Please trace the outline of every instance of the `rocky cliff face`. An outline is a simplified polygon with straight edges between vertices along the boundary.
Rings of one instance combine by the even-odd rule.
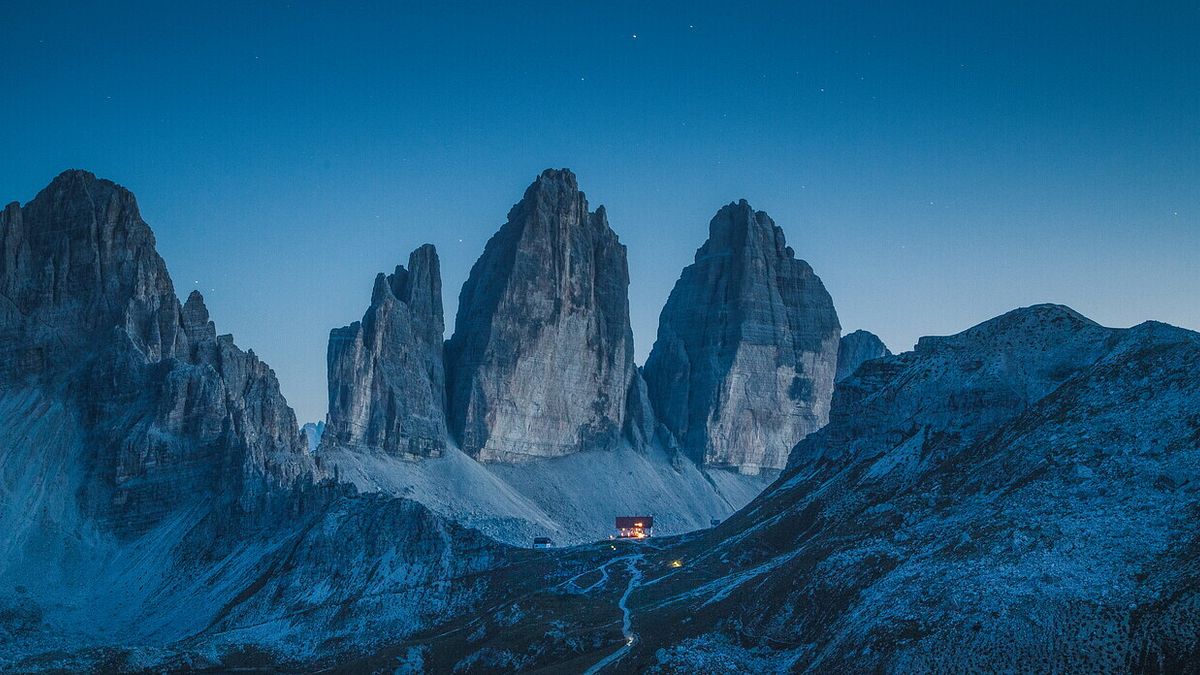
[[[316,452],[320,445],[321,440],[325,430],[326,423],[323,421],[305,423],[301,428],[301,433],[305,441],[310,452]]]
[[[195,638],[220,655],[229,643],[294,654],[297,643],[312,645],[304,658],[316,659],[319,645],[411,633],[446,613],[473,606],[492,566],[506,567],[509,550],[408,500],[356,496],[352,487],[320,481],[324,473],[308,452],[270,368],[217,332],[201,295],[195,292],[181,305],[131,193],[83,171],[68,171],[25,206],[9,205],[0,218],[0,534],[0,670],[121,672],[138,669],[123,644],[175,671],[197,668],[206,657],[190,654],[175,664],[169,644]],[[402,285],[394,276],[386,291],[400,298]]]
[[[566,169],[544,171],[510,212],[507,223],[493,236],[462,289],[454,334],[446,346],[450,428],[464,450],[481,460],[518,461],[529,458],[562,456],[586,449],[615,447],[626,430],[628,393],[638,388],[628,307],[628,274],[625,249],[609,226],[603,206],[591,213],[573,174]]]
[[[249,508],[265,499],[268,486],[288,484],[316,470],[300,439],[294,415],[279,392],[274,373],[253,354],[236,348],[230,336],[217,336],[200,293],[193,293],[181,307],[148,225],[142,219],[132,193],[84,171],[66,171],[24,207],[11,203],[0,216],[0,348],[6,389],[47,391],[75,402],[89,430],[88,480],[80,487],[82,507],[120,532],[136,535],[187,503],[215,494]]]
[[[13,201],[0,216],[0,329],[3,333],[5,375],[10,378],[35,377],[70,367],[72,357],[96,341],[109,341],[115,328],[147,362],[170,358],[181,344],[179,306],[162,261],[154,250],[154,237],[141,218],[132,193],[80,170],[62,173],[24,207]]]
[[[1196,566],[1178,570],[1177,561],[1196,552],[1195,529],[1184,523],[1200,504],[1200,488],[1191,477],[1200,466],[1200,379],[1200,335],[1155,323],[1124,330],[1105,329],[1064,307],[1045,305],[1014,311],[954,336],[922,339],[916,351],[872,361],[836,389],[829,425],[801,442],[781,480],[697,546],[688,584],[722,590],[676,611],[745,617],[735,635],[755,636],[749,646],[722,629],[676,637],[669,661],[701,670],[724,659],[754,661],[753,644],[790,645],[774,661],[796,671],[991,671],[1026,666],[1070,672],[1169,670],[1200,655],[1194,636],[1200,621]],[[648,606],[680,591],[669,583],[642,600]],[[645,623],[668,623],[660,616]]]
[[[807,262],[796,259],[781,230],[764,212],[755,212],[745,200],[722,208],[710,222],[708,241],[697,251],[694,264],[684,269],[661,314],[658,337],[643,371],[658,418],[694,460],[710,466],[735,468],[747,473],[783,468],[792,445],[827,422],[836,365],[840,327],[830,296]]]
[[[322,442],[338,446],[382,452],[410,459],[440,455],[445,447],[447,433],[445,417],[445,378],[443,362],[443,338],[444,328],[439,260],[433,245],[425,245],[410,254],[408,267],[398,266],[392,275],[377,275],[370,305],[361,321],[331,332],[328,354],[329,416]]]
[[[1200,502],[1200,334],[1151,322],[1127,330],[1106,329],[1061,306],[1038,306],[1012,312],[954,336],[923,339],[916,351],[871,361],[836,388],[829,425],[799,443],[794,464],[763,495],[719,526],[654,552],[631,546],[602,557],[605,547],[573,549],[579,557],[596,556],[590,566],[567,553],[560,574],[507,588],[523,621],[515,628],[481,612],[453,622],[485,637],[469,645],[452,638],[431,638],[425,663],[449,670],[460,662],[510,650],[524,656],[527,671],[578,657],[579,645],[563,635],[562,617],[570,617],[569,636],[604,634],[589,664],[615,652],[622,672],[991,672],[1026,668],[1064,672],[1188,672],[1200,657],[1200,547],[1194,522]],[[562,579],[552,619],[530,591]],[[626,632],[614,627],[624,615]]]
[[[9,206],[0,219],[0,364],[0,671],[311,670],[333,665],[352,671],[468,672],[609,669],[633,672],[925,672],[929,671],[1190,672],[1200,660],[1200,544],[1195,527],[1200,501],[1200,334],[1151,322],[1126,330],[1106,329],[1061,306],[1019,309],[953,336],[921,339],[915,351],[865,362],[835,390],[828,425],[797,444],[788,467],[759,498],[712,529],[653,544],[611,540],[547,552],[502,545],[415,502],[305,481],[315,473],[268,367],[217,334],[199,293],[180,305],[129,193],[82,172],[67,172],[26,207]],[[454,455],[419,463],[359,452],[356,457],[413,468],[447,463]],[[580,453],[545,465],[618,457],[620,453]],[[519,476],[536,467],[493,464],[488,467]],[[559,488],[550,478],[533,479],[548,494]],[[698,480],[746,478],[714,471]]]
[[[861,364],[867,361],[892,355],[884,343],[874,334],[864,330],[857,330],[842,337],[839,346],[835,381],[840,382],[853,374]]]

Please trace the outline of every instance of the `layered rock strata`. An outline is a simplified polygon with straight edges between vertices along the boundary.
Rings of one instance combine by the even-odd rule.
[[[629,436],[647,433],[644,409],[627,410],[630,392],[639,393],[629,318],[627,252],[608,223],[603,206],[592,213],[573,173],[565,169],[544,171],[510,212],[507,223],[490,239],[461,291],[454,335],[447,344],[448,422],[462,449],[482,461],[518,461],[531,458],[563,456],[583,450],[612,448]],[[641,431],[628,428],[629,418]]]
[[[328,354],[329,415],[322,442],[350,448],[378,451],[410,459],[440,455],[445,447],[447,435],[445,415],[445,376],[443,362],[443,340],[444,326],[439,259],[433,245],[424,245],[410,254],[408,267],[397,266],[393,274],[376,276],[370,307],[359,322],[331,331]]]
[[[710,223],[708,241],[697,251],[694,264],[684,269],[661,314],[657,340],[643,371],[657,419],[674,435],[687,455],[707,466],[732,468],[747,473],[784,468],[791,446],[827,422],[836,368],[840,325],[830,296],[809,264],[796,258],[779,227],[762,211],[755,212],[745,200],[722,207]]]
[[[26,205],[9,204],[0,216],[0,380],[6,389],[36,391],[74,401],[89,431],[86,480],[79,490],[81,507],[125,536],[145,531],[181,506],[212,494],[251,510],[268,498],[271,486],[286,485],[317,473],[272,370],[253,354],[236,348],[230,335],[218,336],[201,295],[195,291],[182,306],[133,195],[122,187],[84,171],[64,172]]]

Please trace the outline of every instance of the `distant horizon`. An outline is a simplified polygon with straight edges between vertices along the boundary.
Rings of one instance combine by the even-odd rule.
[[[631,315],[638,363],[645,363],[668,292],[706,237],[709,221],[720,206],[743,198],[782,227],[797,256],[811,264],[832,295],[845,333],[864,328],[901,353],[923,335],[952,334],[1012,309],[1047,302],[1063,304],[1106,326],[1129,327],[1150,319],[1200,331],[1200,42],[1200,7],[1179,3],[1089,5],[1086,12],[1067,7],[971,6],[945,1],[914,6],[684,3],[547,6],[522,3],[344,9],[298,2],[278,8],[224,4],[150,9],[133,2],[91,7],[46,2],[5,11],[10,38],[0,45],[0,85],[13,103],[0,109],[0,199],[25,203],[61,171],[74,166],[121,184],[136,195],[182,298],[201,289],[218,327],[272,366],[301,422],[323,420],[327,402],[325,354],[329,330],[362,319],[376,274],[406,263],[409,252],[427,241],[439,249],[449,336],[460,289],[483,246],[536,175],[548,167],[573,169],[593,211],[602,204],[629,255]]]

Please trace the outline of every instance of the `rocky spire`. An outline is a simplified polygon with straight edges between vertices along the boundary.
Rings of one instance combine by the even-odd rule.
[[[658,337],[643,372],[658,420],[673,434],[690,457],[709,466],[736,468],[745,473],[784,468],[792,445],[827,422],[836,364],[840,327],[833,303],[823,284],[806,262],[796,259],[781,230],[764,212],[755,212],[745,200],[722,207],[709,224],[709,238],[697,252],[694,263],[684,269],[661,314]]]
[[[528,458],[559,456],[590,448],[610,448],[622,440],[629,391],[638,391],[628,304],[628,273],[625,248],[608,224],[603,206],[591,213],[573,174],[565,169],[543,171],[509,213],[508,222],[490,239],[461,292],[454,336],[447,344],[449,423],[464,450],[482,460],[515,461]]]
[[[378,451],[406,458],[437,456],[444,450],[446,438],[443,344],[444,324],[439,260],[434,246],[427,244],[411,253],[407,268],[398,265],[392,275],[377,275],[371,301],[362,321],[332,331],[328,351],[329,416],[322,443]]]
[[[840,382],[849,377],[863,362],[892,355],[884,343],[874,334],[864,330],[857,330],[842,337],[839,346],[836,376],[835,381]]]

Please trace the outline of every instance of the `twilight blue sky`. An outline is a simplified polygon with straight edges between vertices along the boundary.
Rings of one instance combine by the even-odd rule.
[[[545,167],[570,167],[630,250],[632,317],[640,362],[652,343],[659,311],[676,278],[706,236],[708,220],[720,205],[742,197],[771,214],[831,291],[844,327],[875,330],[894,350],[909,349],[919,335],[954,332],[1017,306],[1046,301],[1066,303],[1107,325],[1127,326],[1151,318],[1200,329],[1200,3],[1191,2],[927,2],[647,3],[643,2],[329,3],[190,3],[187,9],[164,9],[156,3],[0,2],[0,201],[28,200],[63,168],[85,168],[134,190],[182,295],[200,287],[219,327],[272,364],[302,422],[324,416],[327,331],[362,316],[376,271],[389,270],[422,242],[436,243],[442,259],[448,317],[471,265],[526,185]]]

